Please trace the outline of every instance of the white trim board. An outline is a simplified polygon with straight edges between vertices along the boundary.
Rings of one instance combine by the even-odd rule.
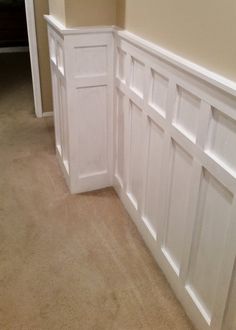
[[[41,87],[39,67],[38,53],[37,42],[36,28],[35,21],[34,4],[34,0],[25,0],[26,17],[28,34],[29,46],[31,66],[32,77],[33,91],[34,97],[35,113],[38,118],[41,118],[43,110],[42,109],[42,102]]]

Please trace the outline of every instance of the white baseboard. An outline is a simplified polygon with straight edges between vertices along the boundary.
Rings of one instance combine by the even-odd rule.
[[[2,47],[4,48],[0,48],[0,53],[24,53],[29,52],[29,47]]]
[[[53,111],[49,112],[43,112],[43,116],[44,118],[47,117],[52,117],[53,115]]]

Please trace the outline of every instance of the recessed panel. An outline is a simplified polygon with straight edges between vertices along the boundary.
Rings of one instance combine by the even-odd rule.
[[[62,155],[61,138],[60,119],[59,99],[58,80],[58,79],[54,68],[53,66],[51,72],[52,76],[52,80],[53,96],[53,102],[54,120],[55,129],[56,147],[61,157]]]
[[[167,99],[169,80],[165,77],[156,72],[157,71],[152,70],[152,85],[151,89],[150,106],[151,106],[158,112],[163,116],[165,116],[166,111]]]
[[[212,111],[212,116],[209,135],[208,140],[208,146],[207,148],[209,152],[219,160],[223,167],[225,163],[225,169],[232,171],[236,176],[236,121],[229,117],[223,114],[219,111],[213,108]]]
[[[198,122],[200,106],[201,106],[201,102],[200,98],[199,98],[188,91],[179,86],[177,88],[177,106],[176,113],[174,121],[174,125],[187,137],[192,141],[194,142],[196,141],[196,137]]]
[[[142,98],[143,98],[144,92],[144,87],[145,71],[145,67],[143,63],[138,60],[134,58],[132,58],[132,62],[131,79],[131,88],[136,94]]]
[[[124,132],[125,134],[124,127],[125,123],[124,121],[125,115],[124,117],[125,105],[125,99],[124,94],[117,90],[117,99],[116,120],[116,170],[115,168],[116,173],[115,173],[121,184],[123,185],[124,175]]]
[[[187,209],[189,200],[190,190],[190,185],[192,173],[192,165],[193,159],[181,146],[174,142],[172,142],[172,170],[170,175],[171,179],[167,221],[165,241],[165,250],[168,255],[169,260],[171,260],[171,264],[177,274],[179,274],[182,258],[186,231],[187,215]]]
[[[52,35],[50,33],[49,36],[49,41],[50,53],[50,57],[52,61],[56,64],[56,43]]]
[[[196,226],[194,232],[194,242],[190,259],[190,268],[188,281],[188,285],[197,305],[201,306],[203,313],[210,322],[214,304],[217,300],[217,288],[220,270],[224,262],[223,258],[227,235],[226,234],[229,226],[231,214],[231,208],[233,200],[233,195],[216,179],[207,171],[205,169],[203,172],[200,192],[198,209],[196,221]]]
[[[79,175],[80,177],[91,176],[96,174],[100,174],[107,171],[107,152],[108,154],[107,145],[107,106],[106,102],[107,96],[107,87],[103,86],[98,87],[84,88],[77,89],[77,97],[76,101],[77,107],[77,123],[76,121],[78,136],[78,143]]]
[[[146,183],[145,192],[145,197],[143,215],[143,219],[153,237],[156,239],[160,228],[160,224],[161,220],[160,218],[161,204],[161,179],[162,175],[161,171],[162,167],[163,149],[164,131],[150,119],[148,119],[149,133],[147,157],[147,170],[145,182]]]
[[[125,72],[125,62],[126,54],[122,49],[118,48],[117,49],[117,75],[120,80],[125,81],[126,81]]]
[[[132,102],[130,105],[130,123],[129,127],[130,133],[129,157],[128,162],[129,166],[128,173],[128,184],[127,191],[128,195],[132,202],[134,207],[137,209],[141,196],[141,161],[143,156],[142,153],[143,134],[142,133],[143,129],[142,120],[142,110],[134,104]]]
[[[105,75],[107,72],[107,46],[93,46],[89,47],[82,47],[76,48],[74,49],[75,55],[75,76],[80,77],[89,77],[94,76]]]
[[[64,164],[66,168],[67,172],[69,172],[69,152],[68,133],[68,116],[66,104],[66,92],[64,84],[62,83],[62,79],[60,79],[60,87],[61,103],[62,109],[61,107],[62,115],[62,119],[61,123],[63,132],[63,148],[62,146],[63,152],[63,158]]]
[[[58,68],[62,74],[63,76],[64,74],[64,56],[62,47],[58,44],[58,51],[57,49],[58,57],[57,55],[58,63]]]
[[[61,144],[61,155],[64,161],[66,152],[65,147],[66,143],[65,138],[64,119],[64,112],[63,105],[64,101],[63,92],[63,82],[61,78],[57,78],[58,97],[58,109],[59,127],[59,132]]]

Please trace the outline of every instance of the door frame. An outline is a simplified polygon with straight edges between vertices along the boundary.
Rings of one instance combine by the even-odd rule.
[[[41,88],[40,74],[39,67],[38,50],[37,41],[36,28],[35,19],[34,4],[34,0],[25,0],[25,4],[26,16],[28,36],[30,57],[31,67],[32,78],[33,90],[34,99],[35,113],[36,117],[39,118],[43,117],[42,101]]]

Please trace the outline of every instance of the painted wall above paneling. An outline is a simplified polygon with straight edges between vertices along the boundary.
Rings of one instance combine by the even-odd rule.
[[[50,8],[50,14],[56,18],[67,27],[89,26],[104,25],[116,25],[116,8],[117,0],[59,0],[49,0]]]
[[[207,1],[203,0],[194,1],[184,0],[175,1],[171,0],[49,0],[50,6],[50,14],[68,27],[103,25],[117,25],[129,31],[161,46],[195,63],[234,81],[236,80],[236,68],[235,64],[236,52],[235,36],[236,26],[236,4],[235,0],[211,0]]]
[[[236,53],[235,37],[236,25],[236,4],[235,0],[207,0],[209,1],[201,0],[196,1],[182,0],[177,1],[171,0],[117,0],[117,25],[129,31],[155,43],[188,59],[196,63],[220,74],[232,80],[236,80],[236,67],[235,63]]]

